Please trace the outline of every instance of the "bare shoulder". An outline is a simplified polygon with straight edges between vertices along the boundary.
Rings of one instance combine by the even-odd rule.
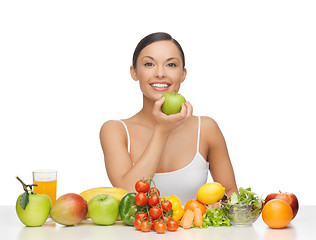
[[[109,137],[113,138],[117,137],[124,136],[124,128],[123,124],[119,121],[115,120],[107,120],[102,126],[100,130],[100,137],[102,142],[102,139]]]
[[[217,131],[219,128],[217,123],[213,118],[206,116],[201,116],[201,126],[205,129],[209,131]]]
[[[109,120],[102,125],[100,132],[100,140],[101,144],[105,157],[105,159],[115,159],[116,162],[120,162],[117,159],[123,159],[125,158],[121,156],[125,154],[125,153],[128,154],[128,138],[124,126],[121,121],[115,120]]]
[[[103,125],[102,124],[101,131],[106,130],[110,130],[114,128],[118,128],[123,124],[120,121],[116,120],[110,120],[106,121]]]
[[[216,143],[217,142],[223,138],[222,132],[221,131],[217,123],[213,118],[205,116],[204,116],[202,117],[201,118],[201,130],[202,134],[204,133],[208,142],[212,144]]]

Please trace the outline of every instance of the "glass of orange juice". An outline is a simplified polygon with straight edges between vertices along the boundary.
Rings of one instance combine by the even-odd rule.
[[[50,198],[53,206],[56,200],[57,182],[57,171],[55,170],[35,170],[37,171],[33,171],[33,184],[37,184],[39,186],[34,186],[33,188],[34,192],[35,192],[39,194],[47,194]]]

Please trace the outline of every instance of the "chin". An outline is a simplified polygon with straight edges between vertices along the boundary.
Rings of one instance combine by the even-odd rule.
[[[154,102],[160,99],[161,97],[165,92],[166,91],[161,91],[163,92],[155,92],[147,93],[143,93],[144,97],[148,99],[150,101]]]
[[[154,102],[153,103],[160,99],[162,95],[163,94],[159,94],[159,97],[156,93],[155,95],[151,94],[151,95],[143,93],[143,98],[148,101],[150,102]]]

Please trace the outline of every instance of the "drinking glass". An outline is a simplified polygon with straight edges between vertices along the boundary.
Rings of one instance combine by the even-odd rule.
[[[34,192],[35,192],[39,194],[47,194],[50,198],[53,206],[56,200],[57,182],[57,171],[55,170],[35,170],[37,171],[33,171],[33,184],[37,184],[39,186],[34,186],[33,188]]]

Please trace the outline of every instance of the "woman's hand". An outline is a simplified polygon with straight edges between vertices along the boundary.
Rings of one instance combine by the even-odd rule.
[[[209,208],[220,208],[220,203],[218,202],[207,206]]]
[[[182,103],[181,106],[181,110],[180,112],[176,114],[166,115],[166,114],[162,112],[161,107],[166,99],[163,97],[161,98],[155,102],[153,109],[153,114],[156,121],[156,129],[168,134],[174,129],[178,127],[188,118],[192,116],[193,109],[191,104],[187,101],[186,103]]]

